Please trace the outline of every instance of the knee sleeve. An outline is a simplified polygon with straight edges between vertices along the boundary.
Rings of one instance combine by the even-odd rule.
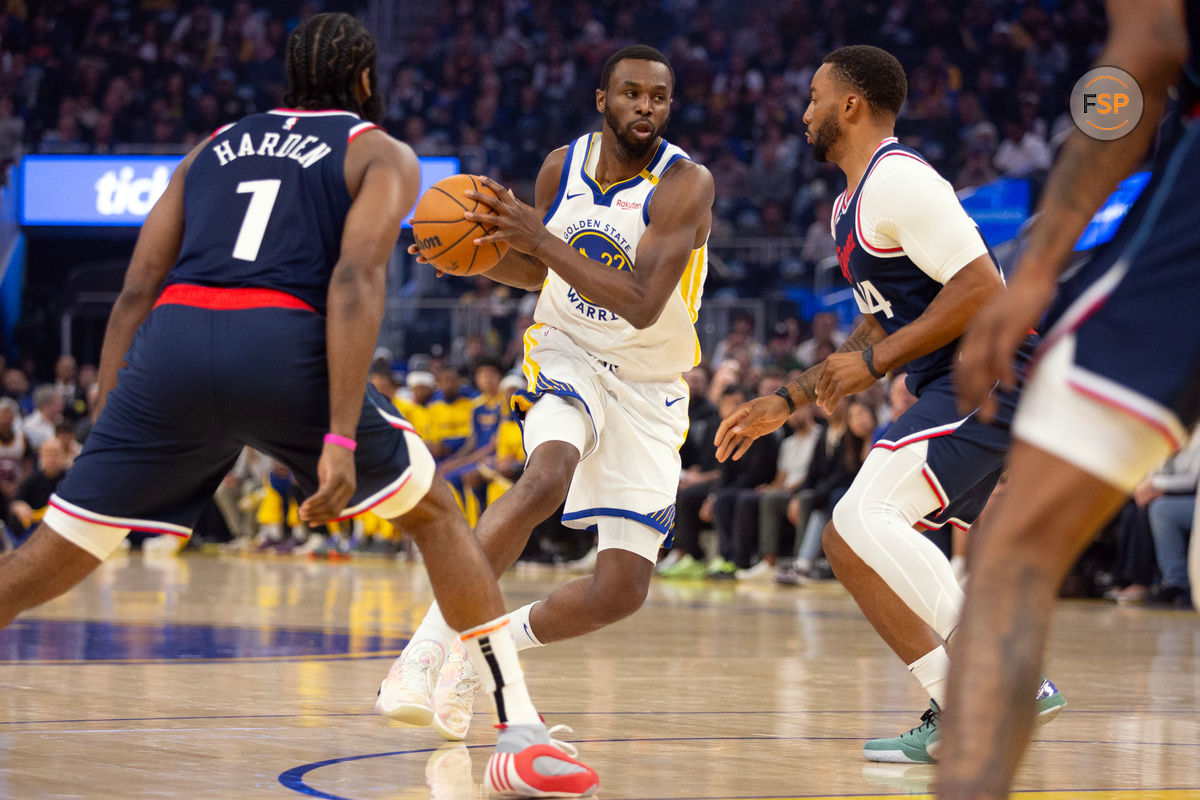
[[[939,499],[923,476],[927,444],[922,442],[893,451],[873,450],[849,489],[833,510],[832,519],[839,536],[854,553],[883,579],[908,607],[943,637],[949,636],[957,622],[964,594],[947,559],[931,541],[913,528],[914,523],[939,506]]]

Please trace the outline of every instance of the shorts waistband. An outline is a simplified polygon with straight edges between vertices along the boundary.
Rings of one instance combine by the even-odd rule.
[[[668,382],[676,380],[680,377],[681,373],[668,374],[643,372],[596,358],[597,364],[614,375],[623,380],[637,382]]]
[[[182,305],[213,310],[235,310],[265,308],[281,308],[302,310],[316,313],[316,309],[306,302],[284,292],[265,288],[253,288],[215,287],[187,284],[173,284],[165,287],[155,305]]]

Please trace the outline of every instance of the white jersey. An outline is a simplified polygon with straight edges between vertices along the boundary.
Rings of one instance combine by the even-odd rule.
[[[670,379],[700,362],[700,348],[695,328],[707,267],[707,244],[693,250],[677,291],[673,292],[657,322],[642,331],[612,312],[586,299],[553,271],[549,272],[534,313],[535,322],[561,330],[583,349],[637,380]],[[659,179],[677,160],[689,158],[679,147],[662,140],[652,160],[640,174],[602,190],[593,177],[600,152],[602,134],[593,132],[574,141],[567,152],[557,195],[545,218],[546,228],[603,268],[632,271],[638,244],[649,223],[648,206]]]

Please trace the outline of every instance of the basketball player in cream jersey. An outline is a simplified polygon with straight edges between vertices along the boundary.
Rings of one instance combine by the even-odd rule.
[[[513,400],[524,416],[525,472],[512,489],[484,512],[475,531],[498,576],[517,560],[533,528],[566,501],[563,523],[582,529],[596,527],[599,547],[594,574],[570,581],[545,598],[511,613],[520,648],[534,647],[594,631],[634,613],[644,602],[659,549],[672,529],[680,463],[678,452],[688,429],[688,389],[680,375],[701,359],[694,327],[707,267],[706,250],[714,191],[711,173],[661,137],[668,120],[675,75],[665,57],[653,48],[637,45],[618,50],[605,65],[595,103],[604,117],[603,128],[549,154],[538,176],[535,191],[536,210],[517,201],[510,191],[485,178],[501,199],[469,194],[490,206],[490,212],[464,215],[498,230],[476,242],[504,241],[511,247],[504,260],[487,274],[497,281],[541,292],[532,327],[525,334],[524,372],[529,386]],[[418,724],[430,720],[445,738],[460,739],[467,733],[474,690],[468,661],[446,650],[457,640],[434,605],[382,686],[376,708],[391,718]]]

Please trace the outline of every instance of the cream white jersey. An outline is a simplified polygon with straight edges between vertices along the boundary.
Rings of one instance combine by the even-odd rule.
[[[692,251],[677,290],[673,292],[657,322],[641,331],[624,319],[584,297],[553,271],[549,272],[534,313],[535,322],[561,330],[586,351],[636,380],[669,379],[700,362],[700,349],[695,327],[707,270],[707,243]],[[566,155],[556,199],[545,216],[546,228],[597,264],[594,268],[632,271],[639,242],[650,222],[647,208],[660,178],[676,161],[689,158],[682,149],[663,140],[646,168],[637,175],[603,190],[593,177],[600,152],[602,135],[594,132],[572,142]]]

